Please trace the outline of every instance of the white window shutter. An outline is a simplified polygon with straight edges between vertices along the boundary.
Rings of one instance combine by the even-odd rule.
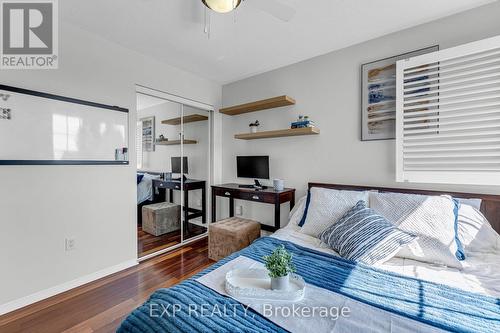
[[[400,182],[406,182],[493,185],[500,185],[500,36],[483,40],[403,60],[397,62],[396,145],[396,179]]]
[[[142,125],[142,121],[137,121],[136,130],[136,141],[137,165],[137,169],[141,169],[142,168],[143,160],[143,147],[142,136],[143,130]]]

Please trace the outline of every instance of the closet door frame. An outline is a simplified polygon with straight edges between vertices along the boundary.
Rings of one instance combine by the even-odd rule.
[[[179,103],[181,106],[181,124],[180,137],[184,138],[184,124],[183,120],[184,112],[184,106],[187,106],[195,108],[208,112],[208,155],[209,157],[207,165],[208,171],[206,197],[207,231],[200,235],[184,240],[184,214],[181,214],[181,241],[180,243],[136,259],[140,262],[176,249],[190,243],[194,242],[207,236],[209,224],[209,216],[211,216],[211,196],[208,194],[214,177],[213,172],[213,139],[214,117],[214,106],[201,102],[159,90],[136,84],[136,93],[142,94],[167,100],[173,102]],[[181,190],[181,213],[184,208],[184,199],[183,190]],[[181,149],[181,156],[184,156],[183,149],[183,144],[181,140],[180,151]],[[138,242],[137,233],[136,234],[136,242]]]

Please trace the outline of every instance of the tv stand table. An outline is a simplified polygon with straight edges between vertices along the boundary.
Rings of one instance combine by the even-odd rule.
[[[261,224],[261,229],[274,232],[280,228],[280,205],[283,203],[290,202],[290,211],[295,206],[295,189],[291,188],[286,188],[281,191],[276,191],[271,187],[264,189],[258,190],[250,188],[244,188],[234,183],[218,185],[212,186],[212,222],[215,222],[216,218],[216,200],[217,196],[225,197],[229,198],[229,216],[234,217],[234,199],[265,203],[274,205],[274,226],[272,226]]]

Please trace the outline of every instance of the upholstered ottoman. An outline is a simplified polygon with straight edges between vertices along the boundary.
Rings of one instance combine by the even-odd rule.
[[[256,239],[260,237],[260,223],[255,221],[241,218],[232,217],[232,218],[225,219],[210,225],[209,230],[209,244],[208,255],[210,259],[217,261],[227,256],[248,246]]]
[[[155,236],[159,236],[171,232],[176,231],[180,229],[180,219],[181,209],[180,205],[166,202],[153,204],[142,207],[142,225],[143,231]]]

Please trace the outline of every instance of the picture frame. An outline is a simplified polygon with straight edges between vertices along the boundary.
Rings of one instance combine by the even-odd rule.
[[[155,150],[155,117],[153,116],[151,117],[141,118],[140,120],[142,124],[142,139],[143,151],[148,152],[154,152]]]
[[[362,64],[361,69],[361,141],[386,140],[395,139],[396,98],[396,62],[400,60],[432,52],[439,51],[439,45],[432,46],[390,57],[368,63]]]

